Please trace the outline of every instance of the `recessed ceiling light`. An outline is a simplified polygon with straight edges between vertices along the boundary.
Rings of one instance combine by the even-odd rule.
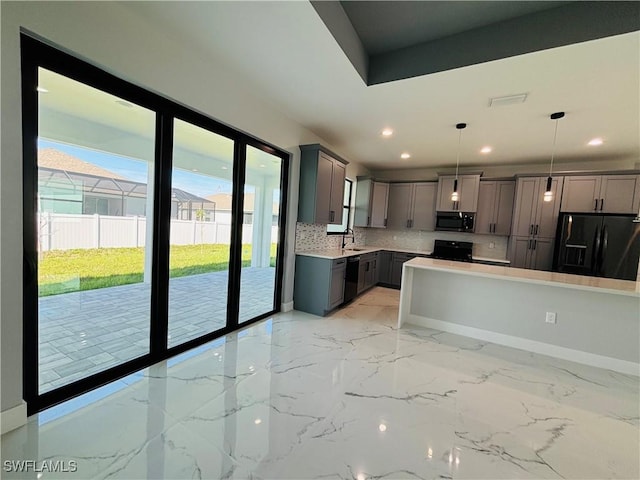
[[[39,86],[37,88],[37,92],[42,93],[49,93],[49,90],[43,87]]]
[[[393,135],[393,130],[390,128],[386,128],[381,131],[381,135],[384,137],[389,137]]]
[[[380,424],[379,427],[379,431],[384,432],[387,430],[387,426],[384,424]]]
[[[408,159],[412,156],[410,154],[405,152],[406,153],[402,153],[401,156],[402,159]]]
[[[122,100],[118,99],[120,100],[115,100],[115,104],[116,103],[126,108],[133,108],[134,105],[128,101]]]
[[[223,169],[221,170],[226,170],[229,168],[225,166],[220,167]]]
[[[492,152],[492,147],[488,146],[485,146],[481,148],[480,152],[484,154],[488,154],[488,153]]]
[[[254,424],[258,425],[262,423],[262,420],[259,418],[258,418],[254,420]]]
[[[601,138],[595,138],[591,140],[588,143],[589,146],[599,146],[603,144],[603,139]]]

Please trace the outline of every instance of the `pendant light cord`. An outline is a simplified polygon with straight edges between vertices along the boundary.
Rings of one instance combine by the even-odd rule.
[[[458,178],[459,161],[460,155],[460,149],[461,141],[462,129],[459,129],[459,138],[457,152],[456,171],[456,181]]]
[[[549,177],[551,177],[552,173],[553,164],[556,145],[557,134],[558,128],[558,120],[560,119],[556,119],[555,122],[555,128],[553,144],[552,149],[550,166]]]

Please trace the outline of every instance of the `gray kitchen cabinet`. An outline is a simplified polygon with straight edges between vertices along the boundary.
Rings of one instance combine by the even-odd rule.
[[[378,264],[379,252],[372,252],[360,256],[359,272],[357,293],[359,294],[377,284],[378,280]]]
[[[551,202],[544,202],[543,197],[546,187],[547,177],[519,177],[516,184],[516,195],[511,233],[515,237],[555,238],[557,222],[560,206],[560,200],[563,183],[563,177],[553,177],[552,186],[553,198]]]
[[[637,214],[640,207],[640,175],[579,175],[565,177],[561,208],[562,212],[579,212],[618,213],[622,214],[626,213]]]
[[[344,302],[344,286],[346,270],[346,258],[333,259],[297,255],[294,283],[294,309],[323,316]]]
[[[491,234],[509,236],[511,229],[515,191],[515,181],[509,180],[502,181],[496,180],[481,180],[479,186],[478,204],[475,225],[475,234]]]
[[[391,272],[392,252],[386,251],[380,251],[378,259],[378,282],[383,285],[391,285]]]
[[[512,237],[510,246],[511,256],[511,267],[551,271],[552,268],[553,258],[553,239],[546,238],[518,237]]]
[[[347,162],[318,144],[300,146],[301,153],[298,222],[325,224],[342,224],[344,189]]]
[[[361,294],[366,288],[365,284],[366,280],[366,274],[368,266],[365,256],[361,256],[360,258],[358,275],[357,290],[357,295]]]
[[[362,177],[358,177],[356,187],[356,193],[354,215],[354,226],[362,227],[385,228],[387,223],[387,214],[389,187],[388,183],[376,181],[370,178]]]
[[[394,287],[401,288],[402,266],[403,264],[408,261],[421,255],[416,254],[400,252],[393,252],[391,268],[391,278],[390,285]]]
[[[421,182],[417,183],[393,183],[389,185],[388,214],[387,225],[389,229],[413,229],[427,231],[433,231],[435,226],[435,202],[437,190],[437,184],[434,182]]]
[[[458,175],[458,188],[459,200],[454,203],[451,199],[451,195],[454,189],[455,175],[449,175],[439,176],[438,180],[437,203],[436,211],[445,212],[459,211],[464,212],[476,212],[478,205],[478,197],[480,181],[480,175],[476,174]]]

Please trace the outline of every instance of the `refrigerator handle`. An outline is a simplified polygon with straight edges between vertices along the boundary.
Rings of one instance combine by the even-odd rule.
[[[600,227],[598,226],[595,233],[594,240],[594,244],[592,252],[591,265],[591,274],[598,274],[598,268],[600,253],[600,246],[601,242],[600,231]]]
[[[608,229],[606,225],[603,228],[602,234],[601,251],[599,260],[598,273],[600,274],[604,274],[603,268],[608,246]]]

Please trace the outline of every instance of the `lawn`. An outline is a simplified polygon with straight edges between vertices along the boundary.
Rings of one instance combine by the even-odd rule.
[[[73,291],[94,289],[143,282],[144,248],[117,248],[83,249],[43,252],[38,265],[39,296],[46,296]],[[171,246],[170,257],[170,278],[224,270],[228,269],[229,245],[215,244]],[[252,245],[242,245],[242,266],[250,266]],[[271,244],[271,266],[275,266],[276,244]]]

